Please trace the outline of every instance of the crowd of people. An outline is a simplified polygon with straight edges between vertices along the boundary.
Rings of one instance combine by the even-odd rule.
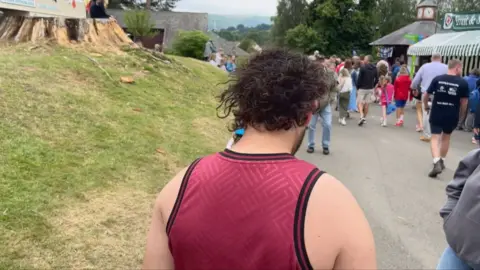
[[[430,127],[431,145],[434,167],[430,174],[433,178],[445,168],[444,160],[448,151],[450,135],[459,125],[460,117],[469,102],[469,85],[479,86],[477,81],[462,78],[462,62],[453,58],[444,66],[439,55],[433,55],[431,65],[423,65],[411,82],[407,66],[397,63],[390,67],[381,61],[374,66],[372,56],[356,57],[342,61],[336,57],[325,58],[316,53],[309,57],[279,49],[264,50],[253,58],[220,95],[219,116],[223,118],[231,117],[234,136],[225,150],[196,160],[172,179],[161,192],[156,200],[144,262],[144,269],[214,269],[227,267],[234,269],[376,269],[376,256],[373,235],[363,212],[351,194],[340,182],[315,166],[294,156],[307,134],[309,154],[314,151],[314,135],[317,119],[323,118],[322,153],[329,154],[332,108],[338,107],[340,124],[344,125],[350,113],[357,110],[360,114],[359,126],[365,126],[369,105],[377,100],[382,107],[382,125],[386,127],[386,116],[393,111],[390,105],[395,104],[397,126],[402,126],[404,120],[403,109],[410,97],[417,98],[424,118],[417,124]],[[439,213],[444,219],[444,228],[448,245],[440,259],[437,269],[480,269],[480,210],[477,197],[480,192],[480,148],[469,153],[456,170],[453,181],[447,187],[447,202]],[[480,126],[480,116],[475,115],[474,131],[477,136]]]
[[[476,69],[471,71],[469,76],[462,78],[462,62],[454,59],[447,64],[441,63],[442,56],[436,53],[432,57],[431,62],[422,66],[411,81],[409,68],[397,58],[391,67],[385,60],[381,60],[374,64],[372,56],[358,57],[342,60],[335,56],[327,58],[322,56],[316,51],[309,59],[325,67],[329,72],[335,83],[331,86],[327,95],[320,103],[321,105],[309,124],[307,153],[315,152],[315,132],[318,118],[322,118],[323,131],[322,140],[323,153],[328,155],[330,151],[329,147],[332,121],[332,106],[336,106],[339,113],[338,121],[342,125],[346,125],[351,112],[358,112],[360,116],[358,126],[365,126],[370,104],[378,102],[381,107],[380,125],[387,127],[387,116],[396,111],[396,126],[401,128],[404,124],[405,107],[410,100],[416,103],[417,117],[416,132],[423,132],[420,140],[431,143],[434,167],[428,176],[435,177],[445,169],[444,162],[448,151],[451,133],[456,129],[470,131],[474,131],[472,142],[477,144],[480,137],[475,125],[475,118],[480,121],[479,117],[475,117],[480,99],[480,72]],[[432,99],[433,93],[437,93],[436,98]]]
[[[236,55],[226,55],[222,48],[217,49],[212,40],[209,40],[205,45],[204,56],[204,60],[208,62],[212,65],[219,68],[224,71],[230,73],[236,70]]]

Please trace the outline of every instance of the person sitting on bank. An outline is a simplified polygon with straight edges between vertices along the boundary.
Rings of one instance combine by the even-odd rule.
[[[90,9],[90,17],[96,19],[111,19],[115,20],[113,16],[108,15],[106,12],[104,1],[105,0],[96,0],[95,2],[91,4]]]

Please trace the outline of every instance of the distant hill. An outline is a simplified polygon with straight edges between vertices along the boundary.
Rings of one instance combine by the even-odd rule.
[[[260,16],[238,15],[227,15],[209,14],[209,29],[214,30],[215,25],[217,30],[223,29],[232,26],[236,27],[237,25],[242,24],[247,27],[252,27],[256,26],[260,24],[271,24],[270,16]]]

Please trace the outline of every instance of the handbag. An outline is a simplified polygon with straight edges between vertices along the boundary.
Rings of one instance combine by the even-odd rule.
[[[386,99],[387,106],[386,107],[386,114],[389,115],[394,112],[396,111],[396,107],[395,104],[392,104],[391,101],[388,100],[388,92],[386,91],[386,87],[383,87],[383,89]]]

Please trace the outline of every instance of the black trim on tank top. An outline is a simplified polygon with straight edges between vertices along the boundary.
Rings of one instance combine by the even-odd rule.
[[[306,270],[312,270],[313,268],[309,260],[308,255],[306,250],[305,239],[305,227],[304,229],[306,215],[306,211],[309,199],[312,191],[317,181],[324,173],[324,171],[320,171],[318,168],[314,168],[309,174],[306,178],[299,195],[297,202],[295,211],[294,224],[294,242],[296,257],[301,269]]]
[[[254,161],[264,161],[275,160],[273,161],[280,160],[288,160],[295,159],[295,158],[292,154],[286,153],[254,153],[256,154],[250,153],[243,153],[235,152],[229,149],[225,149],[223,152],[219,152],[220,155],[226,158],[233,159],[233,160]]]
[[[176,217],[178,213],[180,207],[187,187],[190,177],[194,169],[201,159],[200,157],[199,159],[195,160],[188,168],[182,180],[181,186],[180,186],[176,200],[171,213],[168,219],[166,227],[166,231],[167,235],[169,235]]]

